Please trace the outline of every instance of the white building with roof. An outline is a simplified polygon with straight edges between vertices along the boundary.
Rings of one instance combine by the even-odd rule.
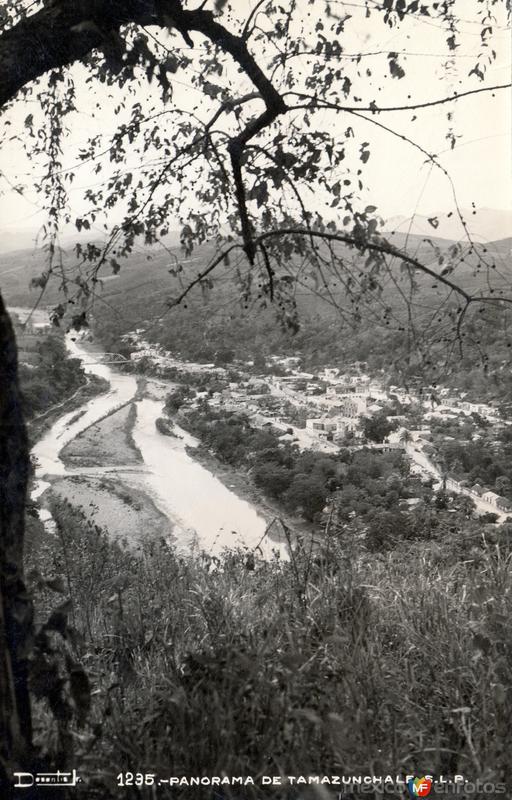
[[[492,491],[485,491],[481,496],[482,500],[491,505],[497,506],[500,499],[500,495]]]

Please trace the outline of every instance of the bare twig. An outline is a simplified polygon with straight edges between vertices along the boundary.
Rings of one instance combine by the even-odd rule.
[[[486,92],[498,91],[502,89],[511,89],[512,83],[508,83],[486,87],[482,87],[454,94],[447,97],[421,103],[406,105],[378,107],[375,103],[365,107],[361,106],[346,106],[323,99],[315,95],[307,95],[302,93],[290,91],[283,94],[283,97],[294,96],[310,101],[308,103],[301,105],[288,106],[290,110],[297,110],[302,108],[306,108],[310,110],[330,108],[334,110],[352,112],[370,112],[374,113],[415,110],[425,108],[432,107],[456,101],[464,97]]]

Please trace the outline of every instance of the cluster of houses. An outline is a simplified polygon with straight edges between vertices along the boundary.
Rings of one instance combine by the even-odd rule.
[[[245,376],[237,383],[231,383],[220,391],[197,393],[196,402],[207,397],[211,406],[249,413],[273,422],[286,423],[289,404],[300,410],[310,442],[339,442],[349,434],[359,437],[361,419],[381,411],[383,403],[389,402],[389,394],[382,386],[363,371],[367,367],[364,362],[352,364],[350,373],[343,373],[337,368],[326,368],[317,375],[300,370],[300,359],[296,357],[282,357],[274,356],[268,359],[288,372],[284,375],[264,375],[256,377]],[[144,341],[142,330],[137,330],[123,339],[137,348],[130,354],[133,361],[150,358],[157,372],[172,367],[181,367],[194,372],[207,371],[225,379],[227,375],[226,370],[213,364],[198,364],[179,361],[160,346]]]
[[[496,408],[489,404],[471,402],[466,399],[467,395],[464,391],[457,396],[449,393],[451,391],[445,388],[431,394],[431,406],[441,412],[445,411],[466,414],[464,415],[478,414],[483,417],[493,420],[499,416]]]
[[[334,367],[327,367],[315,374],[300,370],[301,358],[293,356],[286,357],[272,356],[266,360],[280,367],[284,375],[262,375],[255,377],[246,374],[237,382],[231,382],[219,391],[198,393],[196,401],[207,397],[210,405],[233,411],[243,411],[255,416],[260,422],[265,421],[281,425],[288,425],[290,404],[299,411],[308,441],[321,447],[328,442],[339,444],[349,434],[356,438],[361,436],[362,420],[382,410],[383,406],[395,400],[405,408],[418,405],[424,409],[426,418],[430,416],[449,417],[476,413],[494,422],[497,418],[497,410],[490,405],[470,402],[463,391],[457,395],[445,388],[425,388],[419,384],[406,388],[393,385],[389,386],[369,376],[366,362],[351,364],[347,372]],[[210,364],[198,364],[179,361],[161,347],[145,341],[141,331],[137,330],[129,338],[137,349],[130,355],[134,361],[148,356],[163,371],[170,367],[181,367],[193,372],[209,372],[226,381],[227,369]],[[510,510],[507,500],[494,492],[481,490],[477,485],[469,491],[491,506],[501,510]],[[428,437],[417,436],[416,444],[427,458],[429,451]],[[454,491],[463,491],[456,481],[452,481]],[[397,420],[406,421],[406,417],[397,416]],[[401,446],[395,441],[393,447]]]
[[[371,382],[368,376],[339,376],[338,369],[326,369],[318,378],[304,373],[298,373],[284,378],[270,378],[272,388],[278,391],[287,401],[304,410],[306,414],[306,430],[319,440],[327,440],[335,442],[341,440],[349,433],[359,435],[361,418],[380,412],[382,408],[382,401],[386,401],[386,395],[379,384]]]
[[[512,501],[511,501],[491,490],[487,490],[477,483],[471,487],[467,487],[464,483],[457,481],[451,478],[447,478],[445,482],[446,488],[451,491],[468,495],[480,500],[486,503],[494,508],[498,511],[507,512],[512,512]]]

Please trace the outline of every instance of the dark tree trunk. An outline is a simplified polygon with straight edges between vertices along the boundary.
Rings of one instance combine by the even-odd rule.
[[[30,463],[27,435],[23,417],[18,379],[17,352],[13,327],[0,294],[0,787],[0,797],[9,797],[13,770],[27,768],[31,752],[31,719],[28,689],[28,651],[32,629],[32,607],[23,581],[23,549],[25,502]]]
[[[128,23],[165,26],[174,25],[188,44],[192,44],[191,33],[200,33],[229,54],[251,80],[268,108],[239,138],[238,145],[244,144],[267,123],[285,110],[284,102],[249,51],[243,37],[236,36],[217,22],[212,12],[200,6],[195,10],[184,9],[181,0],[53,0],[0,35],[0,108],[12,101],[21,88],[55,68],[70,65],[105,45],[105,39]],[[0,295],[0,783],[7,780],[11,786],[13,768],[30,771],[31,747],[31,722],[28,686],[28,652],[32,630],[32,607],[23,582],[23,544],[25,503],[29,468],[29,451],[19,392],[15,338],[10,320]],[[0,798],[9,797],[9,790],[0,786]],[[50,800],[49,794],[44,790],[45,800]],[[28,791],[23,798],[30,800]]]

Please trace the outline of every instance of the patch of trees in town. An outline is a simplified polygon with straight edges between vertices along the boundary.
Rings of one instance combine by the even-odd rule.
[[[397,507],[404,496],[408,496],[405,482],[399,478],[400,474],[406,475],[408,467],[401,454],[378,454],[366,451],[352,453],[344,448],[337,455],[326,454],[309,450],[301,451],[296,444],[281,441],[277,432],[269,425],[262,430],[254,428],[245,414],[214,410],[204,405],[199,409],[191,411],[180,417],[180,423],[192,433],[222,462],[247,471],[254,484],[265,496],[281,504],[287,511],[299,513],[309,522],[318,521],[326,506],[328,498],[338,492],[344,515],[354,512],[363,516],[374,508],[386,508]],[[170,406],[175,406],[174,396]]]
[[[195,391],[188,386],[184,385],[181,385],[167,395],[164,406],[165,414],[170,415],[177,413],[186,401],[193,397],[195,395]]]
[[[296,445],[280,442],[278,435],[270,426],[262,430],[254,428],[246,415],[214,410],[204,407],[199,410],[188,412],[184,418],[184,425],[222,462],[248,471],[254,483],[267,497],[280,502],[291,512],[301,512],[305,519],[312,521],[322,512],[329,494],[338,486],[341,475],[341,459],[309,451],[301,452]]]
[[[456,439],[445,438],[437,443],[438,457],[446,472],[458,480],[464,481],[470,485],[478,485],[483,488],[489,489],[501,496],[512,500],[512,427],[505,426],[500,430],[486,428],[476,439],[468,439],[461,435]]]
[[[370,416],[364,417],[363,424],[363,432],[366,439],[375,443],[381,443],[394,431],[398,428],[398,421],[389,418],[389,413],[391,409],[382,409],[382,410]]]

